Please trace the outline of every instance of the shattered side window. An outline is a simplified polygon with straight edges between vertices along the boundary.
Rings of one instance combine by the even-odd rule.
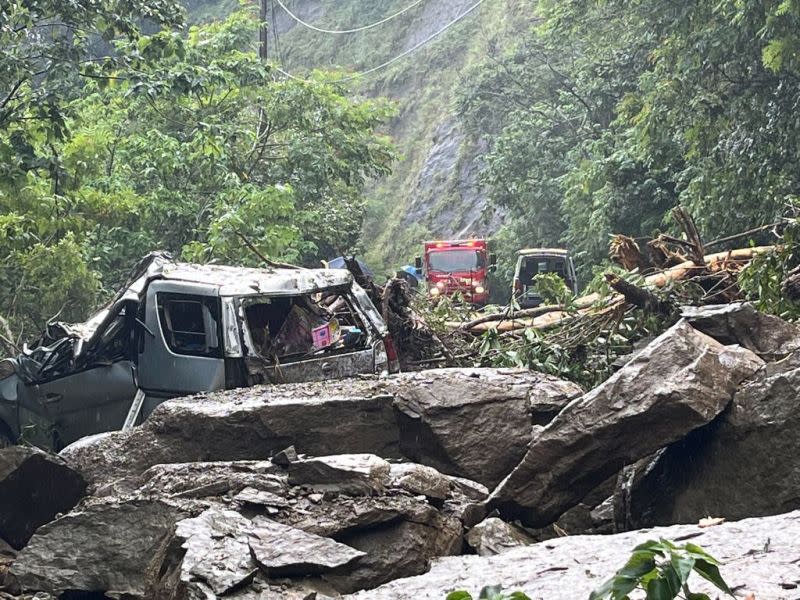
[[[286,297],[272,297],[250,298],[243,303],[246,322],[253,347],[251,351],[270,362],[279,363],[333,353],[353,351],[367,347],[368,333],[361,317],[346,294],[332,291],[315,294]]]
[[[181,294],[159,293],[157,297],[158,315],[164,338],[170,350],[177,354],[214,357],[221,357],[221,350],[218,333],[219,327],[219,317],[217,305],[213,298]]]

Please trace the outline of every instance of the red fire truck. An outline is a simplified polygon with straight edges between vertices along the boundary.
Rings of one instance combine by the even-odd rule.
[[[424,241],[424,256],[416,259],[416,266],[427,285],[428,292],[431,297],[449,296],[458,292],[467,302],[479,306],[487,305],[489,298],[489,290],[488,273],[494,269],[495,256],[488,254],[488,241],[484,239],[473,239],[469,240]]]

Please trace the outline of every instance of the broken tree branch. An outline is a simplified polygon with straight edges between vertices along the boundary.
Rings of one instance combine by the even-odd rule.
[[[736,234],[716,239],[706,244],[705,247],[708,248],[739,239],[777,227],[786,225],[787,221],[783,220],[758,227]]]
[[[663,300],[651,291],[635,285],[612,273],[606,273],[604,277],[611,288],[623,295],[627,303],[638,307],[648,312],[668,316],[677,310],[675,306],[669,302]]]

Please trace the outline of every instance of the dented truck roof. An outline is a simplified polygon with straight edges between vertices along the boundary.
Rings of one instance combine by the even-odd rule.
[[[123,301],[142,301],[150,282],[157,280],[182,281],[216,287],[220,296],[227,297],[270,295],[293,295],[308,294],[353,283],[353,276],[349,271],[342,269],[308,269],[292,267],[276,267],[258,268],[186,263],[174,260],[167,252],[151,252],[137,264],[127,281],[118,292],[112,301],[83,323],[55,323],[65,333],[89,340],[105,320],[114,306]]]
[[[353,283],[353,278],[349,271],[341,269],[262,268],[250,268],[215,265],[202,265],[183,263],[165,263],[161,272],[161,278],[169,280],[183,281],[218,286],[220,296],[278,295],[306,294]]]

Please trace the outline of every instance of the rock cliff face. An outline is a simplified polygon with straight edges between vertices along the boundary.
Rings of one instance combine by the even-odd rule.
[[[488,2],[432,42],[389,67],[360,80],[353,92],[387,97],[397,103],[399,113],[388,128],[402,155],[392,175],[370,185],[368,210],[361,243],[370,263],[377,267],[394,267],[413,258],[422,239],[440,237],[487,236],[497,231],[503,215],[487,207],[487,197],[479,180],[487,145],[466,135],[454,102],[468,66],[483,57],[489,48],[497,53],[531,17],[530,4],[515,0],[501,3]],[[306,67],[340,67],[362,72],[406,52],[451,22],[474,4],[474,0],[427,0],[386,24],[360,33],[336,36],[312,31],[295,22],[276,2],[274,9],[275,34],[271,35],[271,56],[279,56],[286,69],[299,74]],[[411,0],[376,0],[367,4],[360,0],[283,0],[299,18],[326,29],[343,29],[372,23],[409,5]]]

